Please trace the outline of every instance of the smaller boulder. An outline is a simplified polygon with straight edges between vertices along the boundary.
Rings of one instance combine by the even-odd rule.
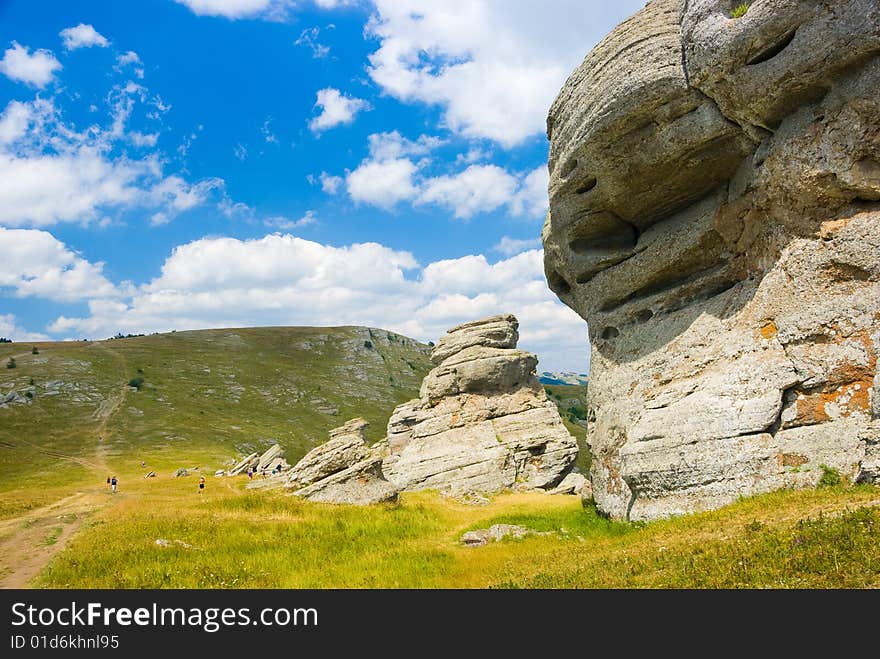
[[[287,472],[287,480],[290,486],[307,486],[366,459],[370,452],[367,446],[364,431],[368,424],[363,418],[355,418],[340,427],[330,431],[330,440],[307,453],[296,465]]]
[[[312,501],[325,503],[359,505],[367,505],[396,501],[398,497],[398,489],[384,478],[381,468],[382,458],[378,456],[371,456],[345,469],[337,472],[313,484],[294,492],[293,494]]]
[[[477,547],[486,545],[492,542],[497,542],[507,537],[519,539],[531,535],[552,535],[552,532],[540,532],[517,525],[505,524],[497,524],[485,529],[479,529],[467,532],[462,535],[460,539],[461,543],[470,547]]]
[[[172,477],[176,477],[175,478],[188,476],[189,475],[189,471],[185,468],[179,468]]]

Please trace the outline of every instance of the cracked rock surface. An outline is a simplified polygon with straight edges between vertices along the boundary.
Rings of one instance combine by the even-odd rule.
[[[730,19],[731,3],[724,0],[653,0],[600,43],[569,78],[550,110],[550,210],[543,232],[547,281],[559,298],[589,322],[592,351],[590,388],[593,497],[600,509],[612,517],[645,520],[718,507],[746,495],[787,487],[814,486],[828,467],[853,480],[876,482],[880,471],[880,382],[876,366],[880,340],[880,43],[880,4],[875,0],[781,0],[753,3],[743,18]]]

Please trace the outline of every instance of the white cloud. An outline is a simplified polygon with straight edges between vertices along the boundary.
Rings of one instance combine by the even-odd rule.
[[[0,314],[0,337],[6,338],[16,342],[37,341],[45,341],[52,340],[47,335],[40,333],[36,333],[27,331],[17,325],[16,319],[13,314]]]
[[[66,50],[72,50],[85,47],[99,46],[100,47],[107,47],[110,43],[104,36],[97,32],[91,24],[85,24],[81,23],[76,26],[63,29],[60,34],[63,41],[63,45]]]
[[[110,161],[95,148],[83,147],[70,153],[52,155],[48,154],[23,157],[0,152],[0,225],[22,225],[45,226],[62,221],[89,221],[98,218],[100,208],[134,203],[138,196],[138,181],[150,174],[145,164],[123,160]]]
[[[28,129],[32,116],[31,108],[28,104],[17,101],[11,101],[0,116],[0,145],[7,144],[15,141],[22,137]]]
[[[111,297],[119,294],[116,288],[103,274],[103,263],[91,263],[77,255],[48,232],[28,229],[7,229],[0,226],[0,254],[4,255],[0,263],[0,290],[11,287],[17,297],[38,297],[61,302],[69,302],[90,298]]]
[[[327,172],[322,171],[319,176],[319,180],[323,191],[328,194],[335,195],[343,184],[344,180],[342,177],[329,175]]]
[[[136,78],[143,79],[144,75],[144,70],[142,62],[136,52],[132,51],[128,51],[117,56],[115,65],[113,67],[116,72],[121,73],[127,66],[131,66]],[[157,96],[157,107],[160,112],[171,108],[167,107],[162,105],[161,99]]]
[[[365,100],[342,95],[339,90],[332,88],[325,88],[317,91],[317,98],[314,108],[321,108],[320,114],[309,122],[310,129],[316,134],[339,125],[351,124],[358,113],[370,109],[370,104]]]
[[[379,160],[387,160],[401,158],[407,156],[416,156],[425,155],[445,143],[441,138],[425,135],[421,135],[414,141],[407,139],[396,131],[372,134],[368,136],[369,152],[372,159]]]
[[[551,6],[531,0],[374,0],[376,10],[366,30],[381,41],[378,49],[370,55],[369,76],[388,93],[404,102],[420,102],[440,105],[444,110],[444,122],[453,130],[471,138],[489,138],[508,148],[544,131],[547,110],[568,75],[615,23],[644,6],[644,0],[621,0],[617,2],[585,3],[581,0],[556,0]]]
[[[248,155],[248,151],[246,147],[239,143],[234,147],[233,152],[236,158],[243,162],[245,161]]]
[[[534,250],[491,264],[482,254],[440,261],[421,268],[411,254],[371,242],[336,248],[288,235],[272,234],[259,239],[205,238],[177,247],[166,260],[158,277],[134,291],[124,302],[118,299],[90,300],[88,316],[82,318],[60,317],[49,327],[50,332],[103,337],[118,332],[145,332],[212,327],[284,325],[366,325],[394,330],[424,341],[436,341],[448,328],[460,322],[502,312],[514,312],[521,321],[521,348],[538,352],[544,369],[585,370],[588,348],[586,326],[576,314],[557,301],[544,282],[541,251]]]
[[[53,80],[55,72],[63,67],[50,51],[42,49],[37,50],[31,55],[28,48],[13,41],[12,47],[6,50],[0,64],[0,72],[15,81],[22,82],[38,88],[43,88]]]
[[[493,248],[493,250],[500,253],[508,256],[512,256],[521,252],[532,249],[537,249],[541,247],[541,239],[537,237],[529,239],[515,239],[508,236],[503,236],[499,242]]]
[[[432,176],[426,172],[431,162],[427,155],[446,142],[436,137],[421,135],[417,140],[409,140],[396,131],[369,135],[369,155],[357,168],[346,175],[347,192],[354,201],[389,209],[403,201],[409,201],[416,205],[434,204],[450,209],[456,218],[468,219],[480,213],[492,212],[506,206],[512,216],[523,216],[531,219],[544,218],[547,206],[547,175],[545,165],[525,174],[512,173],[495,165],[470,165],[465,169],[452,174]],[[418,162],[412,159],[420,156]]]
[[[37,99],[29,103],[11,102],[0,116],[0,225],[42,227],[61,222],[80,222],[107,221],[106,213],[143,208],[153,211],[152,224],[171,220],[176,214],[208,201],[211,192],[217,190],[223,197],[223,180],[213,178],[190,182],[177,175],[166,176],[163,171],[164,158],[161,153],[149,152],[139,159],[113,154],[119,143],[131,143],[141,149],[151,149],[157,144],[158,134],[129,131],[126,126],[135,104],[147,98],[146,89],[132,82],[113,88],[107,99],[112,121],[106,129],[94,124],[80,133],[62,120],[60,113],[51,101]]]
[[[321,29],[317,27],[312,27],[302,31],[299,37],[294,43],[300,45],[308,47],[312,51],[313,59],[321,59],[327,57],[330,53],[330,48],[318,41]]]
[[[511,201],[510,205],[511,213],[516,216],[544,217],[548,210],[549,197],[548,193],[549,175],[546,165],[541,165],[529,173],[523,180],[520,188]]]
[[[288,231],[316,224],[318,221],[317,212],[313,210],[307,210],[303,216],[296,220],[290,220],[286,217],[280,216],[268,218],[264,221],[264,225],[275,227],[284,231]]]
[[[472,165],[463,171],[452,176],[440,176],[427,180],[416,203],[435,203],[450,208],[457,218],[469,218],[478,213],[494,211],[514,198],[517,186],[517,179],[503,169],[494,165]]]
[[[196,14],[200,16],[212,16],[223,17],[234,20],[248,18],[263,18],[269,20],[284,20],[287,16],[287,10],[295,4],[293,0],[176,0],[179,4],[183,4]]]
[[[415,198],[419,192],[412,181],[417,168],[409,159],[394,159],[382,161],[366,160],[356,169],[347,175],[346,184],[349,195],[356,202],[365,203],[387,209],[391,208],[401,201]]]

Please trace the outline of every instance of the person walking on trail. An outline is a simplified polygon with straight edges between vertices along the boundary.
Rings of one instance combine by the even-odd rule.
[[[111,489],[113,493],[116,493],[117,489],[117,479],[114,475],[111,479]]]
[[[254,471],[252,467],[249,467],[248,470],[247,475],[248,473],[248,478],[252,480],[253,479]]]
[[[108,476],[106,482],[108,486],[109,487],[111,483],[111,478],[112,477]]]
[[[199,495],[200,493],[201,495],[205,488],[205,478],[204,476],[200,476],[199,481]]]

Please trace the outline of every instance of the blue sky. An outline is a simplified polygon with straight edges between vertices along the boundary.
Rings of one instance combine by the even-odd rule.
[[[0,335],[17,340],[104,338],[114,335],[212,327],[357,324],[384,327],[425,341],[438,339],[452,324],[507,311],[520,317],[521,347],[539,353],[541,370],[585,370],[588,363],[587,325],[548,291],[541,266],[540,231],[546,209],[546,112],[567,75],[612,27],[643,4],[635,1],[366,0],[88,0],[68,1],[0,0],[0,307]]]

